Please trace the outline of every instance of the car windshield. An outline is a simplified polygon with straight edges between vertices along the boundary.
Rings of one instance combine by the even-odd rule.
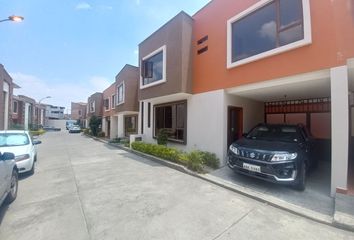
[[[247,136],[247,138],[254,139],[273,141],[293,142],[297,142],[301,141],[301,136],[298,132],[296,127],[294,126],[261,126],[254,128]]]
[[[1,133],[0,136],[0,147],[4,147],[19,146],[28,145],[29,143],[29,139],[27,135],[23,133]]]

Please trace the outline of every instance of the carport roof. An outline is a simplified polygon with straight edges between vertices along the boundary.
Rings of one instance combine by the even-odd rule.
[[[330,80],[330,69],[315,72],[307,73],[288,77],[250,84],[228,89],[226,91],[227,93],[251,99],[264,102],[288,100],[305,99],[315,98],[330,97],[331,95]]]

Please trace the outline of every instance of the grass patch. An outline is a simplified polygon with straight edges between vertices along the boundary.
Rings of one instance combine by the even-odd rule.
[[[46,134],[46,131],[42,129],[38,129],[40,130],[31,130],[30,132],[31,136],[39,136],[44,134],[45,132]]]

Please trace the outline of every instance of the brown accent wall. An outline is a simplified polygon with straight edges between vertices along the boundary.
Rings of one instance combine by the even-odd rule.
[[[138,102],[138,98],[139,78],[140,80],[139,72],[139,68],[134,66],[129,65],[125,65],[118,75],[116,77],[116,91],[115,89],[116,95],[116,101],[118,101],[117,97],[117,89],[120,84],[124,82],[125,90],[124,88],[125,96],[124,103],[116,106],[115,112],[117,113],[121,112],[130,111],[138,111],[139,109]]]
[[[94,115],[98,117],[102,117],[103,115],[103,95],[104,94],[96,92],[98,93],[95,93],[89,97],[87,103],[89,107],[88,108],[87,116],[90,118],[91,117]],[[90,109],[90,102],[93,102],[91,101],[95,101],[95,112],[91,112]]]
[[[8,83],[9,87],[9,101],[8,110],[9,108],[8,115],[8,125],[10,128],[11,124],[12,102],[13,88],[14,86],[13,81],[11,77],[7,72],[2,64],[0,64],[0,130],[4,129],[4,116],[5,112],[4,101],[4,96],[3,92],[4,82]]]
[[[112,95],[115,94],[116,94],[116,83],[112,83],[108,88],[103,91],[103,111],[103,116],[107,117],[109,116],[113,116],[115,113],[115,107],[114,105],[112,110]],[[104,105],[104,101],[105,99],[109,99],[109,108],[107,112]],[[113,104],[115,104],[114,102]]]
[[[193,20],[190,16],[183,12],[181,12],[158,30],[150,36],[139,45],[139,59],[140,65],[143,58],[158,49],[165,45],[166,47],[166,82],[161,84],[143,89],[139,89],[139,100],[143,100],[156,97],[178,93],[192,93],[192,44],[193,24]]]
[[[81,120],[85,119],[86,115],[87,104],[85,103],[79,103],[71,102],[71,118],[74,120]],[[79,111],[81,111],[81,115],[80,116]]]

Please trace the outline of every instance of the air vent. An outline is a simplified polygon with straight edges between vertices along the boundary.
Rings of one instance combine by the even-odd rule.
[[[198,52],[198,56],[199,55],[207,51],[208,51],[208,46],[204,47],[198,50],[197,54]]]

